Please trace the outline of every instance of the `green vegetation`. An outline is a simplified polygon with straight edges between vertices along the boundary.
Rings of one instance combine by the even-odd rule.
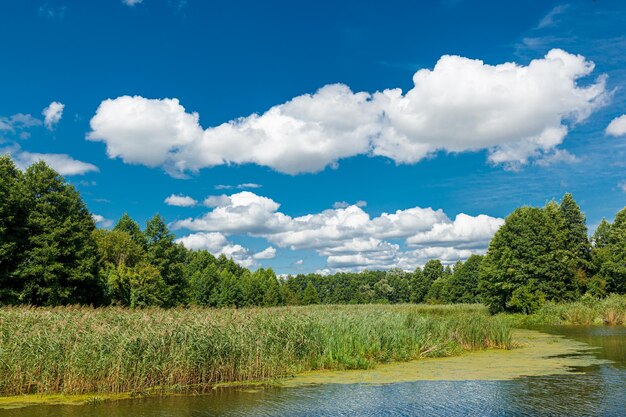
[[[173,307],[179,306],[236,307],[325,304],[410,303],[448,304],[484,302],[492,313],[505,312],[531,314],[556,303],[572,303],[584,297],[601,299],[611,293],[626,294],[626,208],[620,211],[612,224],[604,220],[589,240],[584,216],[571,195],[567,193],[559,204],[552,200],[543,207],[522,207],[513,211],[491,241],[486,256],[472,255],[464,262],[446,266],[434,258],[415,270],[367,271],[327,275],[309,274],[278,278],[271,269],[248,270],[223,256],[217,258],[205,250],[191,251],[176,243],[163,218],[157,214],[148,221],[144,230],[125,213],[112,230],[98,230],[78,192],[44,162],[33,164],[24,172],[17,169],[9,156],[0,156],[0,286],[0,305],[20,305],[51,306],[77,304],[100,306],[115,305],[139,308],[152,306]]]
[[[436,306],[405,305],[387,306],[318,306],[253,309],[212,309],[200,308],[178,309],[143,309],[68,307],[43,308],[7,307],[0,310],[0,393],[4,395],[43,393],[60,393],[64,394],[142,392],[152,387],[200,386],[239,381],[266,381],[309,370],[324,369],[368,369],[379,363],[458,354],[463,351],[490,348],[508,349],[512,344],[509,320],[488,314],[484,308],[476,305]]]
[[[549,325],[560,325],[564,324],[577,325],[595,325],[599,324],[616,325],[626,325],[626,296],[613,294],[603,299],[598,299],[588,296],[584,296],[578,301],[567,303],[555,303],[549,302],[540,307],[534,314],[526,315],[521,314],[515,315],[511,315],[514,319],[513,323],[517,326],[538,325],[548,324]]]

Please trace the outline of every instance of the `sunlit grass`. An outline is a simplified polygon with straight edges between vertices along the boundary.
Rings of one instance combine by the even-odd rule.
[[[621,295],[613,294],[603,299],[598,299],[583,297],[579,301],[568,303],[547,303],[543,306],[535,313],[527,316],[523,315],[512,316],[516,325],[539,325],[543,324],[552,325],[568,324],[575,325],[598,325],[602,324],[611,325],[622,325],[626,324],[626,295]]]
[[[149,388],[200,385],[242,381],[266,381],[315,369],[366,369],[383,362],[412,360],[417,358],[454,355],[466,350],[490,348],[509,348],[511,344],[510,322],[498,317],[490,317],[483,307],[472,305],[449,306],[381,305],[354,306],[318,306],[257,309],[156,309],[134,310],[112,307],[97,309],[82,307],[35,308],[15,307],[0,309],[0,393],[4,395],[31,393],[63,393],[67,394],[141,392]]]

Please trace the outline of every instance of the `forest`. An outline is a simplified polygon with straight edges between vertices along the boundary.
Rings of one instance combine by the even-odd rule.
[[[204,250],[189,250],[175,240],[164,219],[156,213],[143,228],[125,213],[111,230],[97,228],[91,214],[78,191],[60,175],[43,162],[37,162],[22,172],[6,154],[0,158],[0,305],[56,306],[77,304],[98,306],[113,305],[137,308],[152,306],[170,307],[183,306],[238,307],[323,304],[410,303],[450,304],[459,303],[484,303],[492,313],[505,312],[532,313],[548,302],[567,302],[587,298],[603,298],[612,293],[626,294],[626,208],[617,213],[612,223],[603,219],[593,234],[589,235],[584,214],[570,193],[565,194],[560,202],[550,201],[543,207],[519,207],[507,216],[504,224],[494,236],[485,255],[473,255],[450,266],[434,258],[412,272],[395,269],[387,271],[369,270],[328,275],[308,274],[279,277],[270,269],[249,270],[222,255],[217,257]]]

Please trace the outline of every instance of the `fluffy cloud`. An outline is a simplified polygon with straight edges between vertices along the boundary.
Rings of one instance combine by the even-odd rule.
[[[607,135],[615,136],[615,137],[619,136],[626,135],[626,114],[621,116],[614,118],[607,127],[605,131]]]
[[[384,268],[399,267],[405,269],[413,269],[433,257],[441,258],[445,262],[451,263],[475,253],[483,253],[493,235],[504,221],[485,215],[471,216],[460,213],[453,221],[441,210],[417,207],[382,214],[373,218],[357,204],[337,207],[320,212],[297,217],[292,217],[279,211],[280,204],[269,198],[245,191],[236,194],[209,197],[211,210],[200,217],[181,220],[171,225],[175,229],[186,229],[197,232],[181,239],[187,239],[186,246],[193,246],[192,241],[199,241],[215,234],[238,234],[264,238],[276,246],[294,250],[311,249],[327,259],[327,267],[333,270],[350,270],[368,268]],[[403,239],[408,249],[404,249],[393,239]],[[265,259],[256,254],[256,259]],[[206,242],[198,245],[206,247]]]
[[[234,244],[227,239],[222,233],[196,233],[175,240],[178,243],[182,243],[186,248],[196,250],[207,250],[215,256],[219,256],[223,254],[227,257],[232,259],[239,264],[248,268],[256,265],[255,259],[250,253],[249,250],[238,244]],[[268,258],[255,258],[257,259],[270,259]]]
[[[172,194],[165,199],[164,202],[169,205],[173,206],[182,207],[191,207],[195,206],[198,202],[194,199],[192,197],[180,195],[176,195]]]
[[[122,4],[123,3],[128,6],[134,6],[143,2],[143,0],[122,0]]]
[[[113,224],[113,220],[105,218],[104,216],[96,214],[92,214],[92,217],[94,221],[97,225],[102,227],[107,228],[111,227]]]
[[[255,114],[205,129],[200,126],[198,113],[188,113],[177,99],[153,99],[125,96],[103,101],[91,121],[91,130],[86,139],[105,142],[109,158],[120,157],[124,162],[163,168],[172,175],[181,176],[205,167],[227,164],[257,164],[290,174],[319,171],[328,166],[335,166],[340,159],[362,154],[387,157],[399,164],[412,164],[438,151],[459,152],[487,149],[491,163],[513,168],[555,152],[566,136],[571,124],[580,123],[608,100],[604,75],[585,87],[576,82],[593,71],[595,65],[581,56],[554,49],[543,58],[533,60],[526,67],[512,62],[494,65],[458,56],[442,56],[433,68],[418,70],[413,77],[414,87],[405,93],[396,88],[373,93],[352,91],[346,85],[338,84],[324,86],[314,94],[306,94],[271,108],[261,115]]]
[[[429,231],[418,233],[408,238],[407,243],[412,246],[428,247],[439,246],[453,246],[457,248],[483,248],[487,247],[492,237],[503,223],[502,219],[490,217],[482,214],[474,217],[462,213],[457,215],[454,221],[450,223],[448,222],[435,224]]]
[[[62,118],[63,112],[65,105],[59,102],[54,101],[41,112],[44,117],[44,124],[48,130],[53,130],[56,125]]]
[[[259,252],[254,254],[253,257],[255,259],[271,259],[275,258],[276,254],[276,249],[270,246],[265,249]]]
[[[98,167],[92,164],[80,161],[73,158],[66,154],[40,153],[34,153],[23,151],[18,146],[14,146],[8,149],[0,150],[0,152],[8,152],[13,159],[17,167],[23,170],[34,163],[41,160],[60,174],[65,176],[82,175],[86,173],[99,171]]]

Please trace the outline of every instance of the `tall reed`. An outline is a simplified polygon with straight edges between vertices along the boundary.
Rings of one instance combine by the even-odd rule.
[[[454,355],[466,350],[489,348],[509,348],[511,343],[510,324],[497,317],[490,317],[482,307],[470,306],[361,305],[357,306],[318,306],[257,309],[154,309],[134,310],[112,307],[96,309],[81,307],[40,308],[10,307],[0,309],[0,394],[7,395],[29,393],[104,393],[139,392],[156,387],[166,388],[195,385],[208,386],[215,383],[241,381],[266,381],[309,370],[370,368],[381,362],[410,360],[422,357]]]
[[[578,301],[567,303],[547,303],[543,306],[535,313],[527,316],[521,315],[514,316],[514,322],[519,325],[539,325],[543,324],[552,325],[568,324],[577,325],[590,325],[595,324],[618,325],[622,325],[626,324],[626,295],[622,295],[612,294],[605,298],[600,299],[584,296]]]

